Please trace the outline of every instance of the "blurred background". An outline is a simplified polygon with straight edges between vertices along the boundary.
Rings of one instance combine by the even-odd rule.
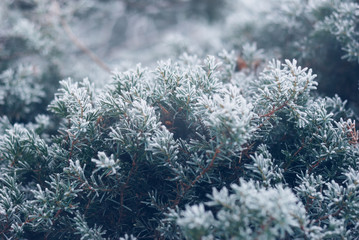
[[[359,9],[349,7],[359,1],[353,0],[176,0],[0,0],[0,114],[5,115],[13,122],[30,122],[40,113],[46,113],[46,107],[52,99],[58,87],[58,81],[68,77],[78,80],[87,77],[99,88],[110,82],[112,71],[123,71],[135,67],[137,63],[150,67],[155,66],[157,61],[170,58],[175,59],[186,53],[204,57],[209,54],[216,55],[224,49],[234,51],[239,60],[239,65],[248,66],[255,63],[260,63],[264,66],[268,59],[277,58],[282,60],[296,58],[302,66],[312,68],[318,76],[320,96],[332,96],[337,94],[344,99],[348,99],[352,108],[358,109],[359,51]],[[249,69],[245,74],[254,74]]]

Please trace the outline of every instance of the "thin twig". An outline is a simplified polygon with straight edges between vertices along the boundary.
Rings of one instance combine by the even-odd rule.
[[[214,155],[211,160],[211,161],[207,167],[203,169],[201,173],[188,185],[182,182],[180,182],[181,187],[183,192],[182,193],[182,194],[179,193],[178,184],[177,187],[177,195],[171,208],[175,208],[180,202],[183,197],[184,197],[185,193],[195,185],[197,181],[205,175],[213,166],[215,160],[221,151],[219,146],[215,151]]]
[[[321,217],[315,220],[314,223],[316,223],[329,218],[330,217],[338,216],[344,208],[344,206],[341,206],[335,213],[329,214]]]
[[[219,153],[220,153],[220,148],[217,148],[211,161],[209,165],[204,169],[203,170],[200,174],[200,175],[197,176],[196,179],[193,180],[191,184],[191,186],[195,185],[195,184],[199,179],[203,177],[203,176],[213,165],[214,161]]]
[[[280,106],[276,108],[277,107],[273,106],[272,110],[269,112],[263,115],[259,115],[259,118],[267,117],[257,128],[259,129],[263,127],[265,122],[267,122],[271,117],[273,115],[278,111],[285,107],[286,106],[287,106],[289,100],[286,101]]]
[[[101,68],[106,71],[106,72],[111,73],[111,69],[94,53],[83,44],[76,36],[71,29],[69,25],[64,18],[64,17],[61,16],[60,11],[60,7],[57,1],[55,0],[54,1],[54,3],[56,11],[55,10],[56,15],[58,15],[60,19],[60,23],[68,37],[75,45],[91,59]]]

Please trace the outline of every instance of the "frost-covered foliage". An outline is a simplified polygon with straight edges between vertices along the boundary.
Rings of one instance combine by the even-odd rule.
[[[354,0],[309,0],[305,1],[297,0],[262,1],[257,4],[251,4],[250,1],[240,0],[232,4],[237,10],[229,14],[226,20],[225,41],[234,46],[242,46],[246,42],[256,42],[258,47],[264,49],[267,54],[281,58],[297,59],[300,65],[312,67],[318,73],[319,91],[330,96],[337,94],[346,99],[350,100],[351,106],[358,112],[357,106],[359,102],[357,91],[358,87],[359,65],[358,55],[359,51],[359,2]]]
[[[135,1],[94,0],[88,1],[34,0],[6,0],[0,2],[0,48],[0,84],[0,237],[6,239],[301,239],[354,239],[358,237],[359,203],[359,136],[353,112],[339,96],[320,96],[316,89],[337,76],[328,74],[333,70],[341,72],[339,79],[357,79],[358,1],[283,1],[270,2],[247,15],[229,14],[228,7],[219,8],[215,0],[172,1]],[[226,35],[205,35],[206,41],[198,41],[197,48],[186,38],[176,37],[171,40],[174,48],[166,53],[172,47],[147,38],[152,47],[132,52],[150,62],[148,67],[137,66],[124,72],[125,63],[111,73],[112,79],[106,75],[117,62],[113,55],[117,46],[127,47],[131,40],[139,47],[138,33],[147,28],[159,31],[166,20],[174,26],[184,17],[193,18],[197,13],[207,20],[201,26]],[[95,38],[83,41],[74,34],[90,16],[100,19],[131,38],[108,36],[110,44],[107,50],[95,48],[104,40]],[[216,56],[200,56],[224,46],[235,47],[234,51],[223,50]],[[154,58],[168,55],[177,57],[153,63]],[[109,22],[118,10],[121,16],[112,26]],[[226,7],[250,1],[225,1]],[[59,82],[59,88],[53,96],[60,76],[73,75]],[[267,60],[273,55],[290,59]],[[90,76],[81,81],[73,80],[85,74]],[[163,28],[163,36],[172,27]],[[94,27],[94,20],[85,27]],[[115,26],[125,21],[126,26]],[[105,56],[103,62],[97,54]]]
[[[330,15],[326,16],[324,20],[320,22],[315,26],[317,31],[327,31],[334,35],[341,45],[343,50],[347,53],[342,57],[351,61],[359,61],[359,34],[358,30],[359,22],[359,4],[352,2],[336,2],[333,8],[334,10]]]
[[[193,0],[189,1],[179,0],[144,1],[88,0],[71,1],[61,0],[1,0],[0,5],[0,109],[2,114],[6,115],[12,123],[17,122],[27,123],[34,120],[37,114],[46,114],[46,108],[59,86],[58,80],[66,77],[81,78],[90,77],[97,86],[101,86],[109,80],[108,76],[115,67],[122,69],[139,61],[152,64],[161,57],[171,57],[185,49],[175,45],[176,41],[170,39],[174,34],[167,33],[171,27],[176,27],[179,20],[187,18],[193,19],[199,16],[206,21],[214,21],[222,16],[222,8],[214,0]],[[165,43],[158,43],[161,39],[166,39]],[[150,45],[156,45],[153,49]]]
[[[319,41],[324,40],[321,51],[329,51],[326,40],[333,43],[334,38],[339,44],[334,44],[334,49],[338,48],[343,50],[342,57],[350,61],[354,61],[358,62],[358,31],[359,15],[358,11],[359,7],[357,1],[351,0],[308,0],[305,4],[301,1],[297,0],[290,1],[286,0],[268,2],[265,8],[257,8],[254,11],[254,6],[251,6],[252,16],[237,16],[234,14],[226,19],[233,30],[227,34],[231,41],[236,41],[232,34],[239,34],[245,31],[258,41],[261,47],[277,47],[281,54],[286,55],[290,54],[299,58],[314,58],[317,51],[313,47],[318,47]],[[247,1],[243,0],[233,3],[239,8]],[[259,17],[263,18],[259,24],[254,22]],[[248,40],[246,35],[237,37]],[[276,37],[273,42],[269,37]],[[308,48],[315,51],[311,53]],[[249,15],[247,12],[243,15]]]
[[[317,87],[312,69],[298,67],[296,61],[271,61],[259,75],[235,72],[235,60],[229,52],[223,52],[217,57],[209,56],[203,60],[185,54],[180,60],[159,62],[153,71],[139,65],[133,70],[113,73],[113,82],[99,92],[86,78],[80,84],[68,79],[60,82],[61,87],[48,109],[62,119],[57,135],[50,137],[42,134],[37,125],[11,125],[5,117],[2,121],[3,135],[0,140],[2,167],[1,183],[4,190],[1,196],[2,235],[8,237],[35,238],[78,238],[83,239],[118,238],[219,239],[254,239],[303,238],[318,239],[356,236],[357,206],[357,180],[358,136],[350,112],[339,98],[315,98],[309,93]]]
[[[241,186],[234,184],[231,187],[234,193],[230,195],[226,186],[219,191],[214,189],[213,194],[209,196],[210,201],[205,203],[207,206],[219,209],[214,216],[211,212],[205,211],[203,204],[187,207],[181,214],[172,216],[183,231],[186,238],[193,239],[230,239],[234,238],[241,239],[282,239],[297,232],[303,231],[306,223],[306,216],[304,207],[299,201],[290,189],[280,186],[267,189],[258,187],[254,182],[249,182],[241,181]]]
[[[36,78],[35,72],[36,70],[34,66],[24,66],[20,65],[17,69],[8,69],[0,74],[0,110],[3,114],[7,115],[9,119],[18,121],[28,117],[30,112],[36,103],[40,103],[45,94],[43,87]]]

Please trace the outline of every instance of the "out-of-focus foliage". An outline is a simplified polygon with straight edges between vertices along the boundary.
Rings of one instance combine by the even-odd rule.
[[[359,77],[359,2],[352,0],[309,0],[303,1],[291,0],[267,1],[263,4],[263,8],[256,6],[245,0],[234,3],[243,14],[234,13],[229,15],[226,22],[227,27],[225,40],[233,46],[240,46],[247,41],[255,41],[258,47],[263,49],[271,55],[282,58],[296,58],[301,65],[312,67],[318,73],[319,91],[330,96],[337,94],[350,101],[351,106],[358,112],[359,97],[357,93]]]

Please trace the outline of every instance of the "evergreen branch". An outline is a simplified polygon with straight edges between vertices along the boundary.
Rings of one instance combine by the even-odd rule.
[[[335,213],[326,215],[319,218],[314,221],[314,223],[319,223],[321,221],[328,219],[329,217],[333,217],[337,216],[341,213],[344,208],[343,204]]]
[[[213,166],[215,160],[220,152],[220,147],[219,147],[217,148],[216,149],[214,155],[211,160],[211,161],[208,166],[204,169],[203,170],[191,183],[190,187],[194,186],[197,181],[204,176],[204,174],[210,170]]]

